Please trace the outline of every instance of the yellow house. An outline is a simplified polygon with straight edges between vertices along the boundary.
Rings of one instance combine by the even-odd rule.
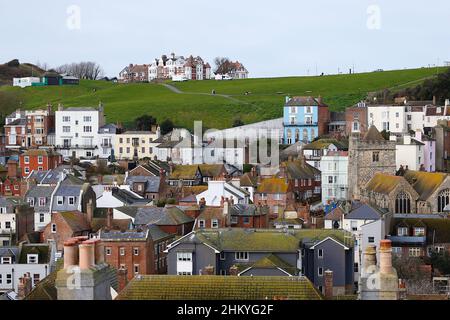
[[[142,159],[147,158],[154,159],[156,155],[156,146],[159,144],[153,142],[160,137],[160,127],[153,127],[151,131],[128,131],[121,134],[116,135],[115,140],[115,147],[114,149],[116,153],[115,155],[117,160],[134,159]]]

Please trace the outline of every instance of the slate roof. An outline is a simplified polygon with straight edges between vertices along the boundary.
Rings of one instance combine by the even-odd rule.
[[[167,206],[163,208],[154,206],[150,207],[122,207],[116,209],[134,218],[134,225],[149,225],[153,224],[158,225],[179,225],[193,222],[195,220],[188,216],[180,209],[174,206]]]
[[[134,278],[116,298],[118,300],[261,300],[278,299],[299,300],[320,300],[324,298],[306,277],[243,277],[221,276],[172,276],[164,275],[162,276],[152,275],[150,276],[139,276]]]
[[[379,220],[381,217],[381,213],[369,205],[365,204],[361,204],[361,206],[360,206],[348,213],[345,217],[345,219],[364,220]]]
[[[154,193],[158,193],[159,191],[161,179],[159,176],[128,176],[126,180],[126,183],[131,186],[135,183],[145,183],[145,192]]]
[[[250,204],[235,204],[231,206],[230,207],[230,213],[231,215],[242,216],[258,216],[262,214],[268,214],[268,207],[257,207],[256,205]]]
[[[127,190],[118,188],[113,188],[112,191],[112,196],[113,196],[120,201],[125,204],[130,205],[147,204],[151,202],[151,200],[149,199],[145,199],[137,196],[133,193]]]
[[[280,165],[285,167],[286,168],[286,172],[289,178],[292,179],[314,179],[317,175],[321,176],[321,171],[314,167],[310,165],[305,161],[301,160],[296,160],[294,161],[290,161],[284,162]]]
[[[19,255],[19,247],[0,247],[0,257],[13,257],[13,264]]]
[[[54,214],[59,214],[68,225],[71,229],[74,232],[78,232],[87,231],[91,230],[91,227],[88,222],[84,213],[77,211],[68,211],[66,212],[62,212],[56,213]]]
[[[27,156],[50,156],[48,157],[55,156],[61,156],[61,154],[51,149],[47,150],[43,149],[29,149],[22,155]]]
[[[149,235],[147,230],[138,230],[134,229],[136,230],[119,231],[113,230],[100,230],[99,234],[99,238],[104,241],[147,241]]]
[[[35,203],[34,210],[37,212],[49,212],[50,210],[50,202],[51,204],[50,198],[56,187],[57,186],[44,186],[39,185],[32,187],[26,194],[24,199],[33,198],[35,199]],[[39,206],[39,204],[38,199],[42,197],[46,198],[45,206]]]
[[[318,100],[316,98],[309,96],[295,96],[289,99],[289,100],[286,104],[286,106],[314,106],[325,105],[324,103],[320,104]]]

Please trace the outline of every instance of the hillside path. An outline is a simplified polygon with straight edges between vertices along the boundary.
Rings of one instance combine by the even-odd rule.
[[[187,94],[200,95],[213,96],[217,96],[225,98],[237,103],[244,104],[249,104],[248,102],[242,101],[228,95],[222,94],[203,93],[195,92],[186,92],[182,91],[176,87],[172,85],[164,83],[162,84],[160,84],[173,92],[177,94]]]

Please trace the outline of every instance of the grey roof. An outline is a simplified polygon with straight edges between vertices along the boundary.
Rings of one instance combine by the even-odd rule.
[[[67,186],[68,185],[61,185],[57,190],[55,193],[55,196],[79,196],[82,188],[82,185],[74,185],[76,186],[71,185]]]
[[[132,186],[133,183],[145,183],[145,191],[148,192],[153,193],[157,193],[159,192],[160,184],[160,177],[154,176],[129,176],[126,181],[128,185]]]
[[[379,220],[381,217],[381,213],[372,207],[366,204],[361,204],[361,205],[354,209],[349,213],[345,216],[345,219],[366,220]]]
[[[116,133],[118,128],[115,124],[107,124],[105,125],[100,127],[99,129],[99,133]],[[105,131],[105,129],[108,129],[108,131]]]
[[[134,218],[134,225],[178,225],[192,222],[195,220],[188,216],[180,209],[174,206],[167,207],[161,208],[163,207],[150,206],[152,207],[123,207],[115,209],[129,216]]]
[[[99,232],[99,238],[103,240],[118,241],[126,240],[141,241],[146,241],[148,237],[148,233],[147,230],[129,230],[124,232],[116,230],[105,230],[101,229]]]
[[[8,126],[18,126],[18,125],[22,126],[26,125],[27,122],[25,118],[19,118],[21,119],[17,119],[8,124]]]
[[[264,214],[267,209],[267,208],[260,210],[257,209],[259,208],[255,205],[249,204],[250,205],[242,204],[235,204],[230,207],[230,213],[231,215],[250,216],[260,215],[261,213]]]
[[[65,111],[98,111],[98,110],[92,107],[69,107],[65,109],[63,110]]]
[[[19,248],[17,247],[0,247],[0,257],[12,257],[14,258],[13,261],[18,260],[19,254]]]
[[[6,208],[7,212],[14,212],[14,207],[17,205],[23,204],[24,202],[22,198],[14,197],[8,197],[0,196],[0,207]]]
[[[49,212],[50,210],[50,198],[52,194],[56,187],[54,186],[44,186],[38,185],[33,187],[26,193],[25,197],[26,199],[30,198],[34,198],[35,205],[34,210],[37,212]],[[43,197],[47,198],[46,199],[46,203],[45,206],[39,206],[38,199]]]
[[[157,241],[164,238],[171,237],[171,235],[165,232],[155,225],[149,225],[148,228],[149,234],[153,241]]]
[[[117,188],[113,188],[112,190],[112,194],[115,198],[128,205],[139,204],[146,204],[150,202],[151,202],[151,200],[142,198],[137,196],[133,193],[127,190]]]

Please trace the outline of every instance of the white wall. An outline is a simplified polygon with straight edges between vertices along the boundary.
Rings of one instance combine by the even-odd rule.
[[[322,202],[323,204],[327,204],[329,200],[333,201],[334,199],[339,200],[348,200],[348,156],[335,156],[323,156],[320,162],[321,174]],[[332,177],[332,183],[329,183],[329,177]]]
[[[384,130],[389,131],[393,133],[402,133],[407,131],[406,124],[405,106],[383,106],[368,106],[368,125],[375,125],[380,132]],[[389,123],[389,129],[384,127],[383,123]]]
[[[416,170],[416,171],[420,169],[420,165],[425,163],[424,158],[424,152],[425,146],[422,146],[414,144],[396,144],[396,168],[398,169],[402,165],[405,167],[407,164],[409,170]]]

